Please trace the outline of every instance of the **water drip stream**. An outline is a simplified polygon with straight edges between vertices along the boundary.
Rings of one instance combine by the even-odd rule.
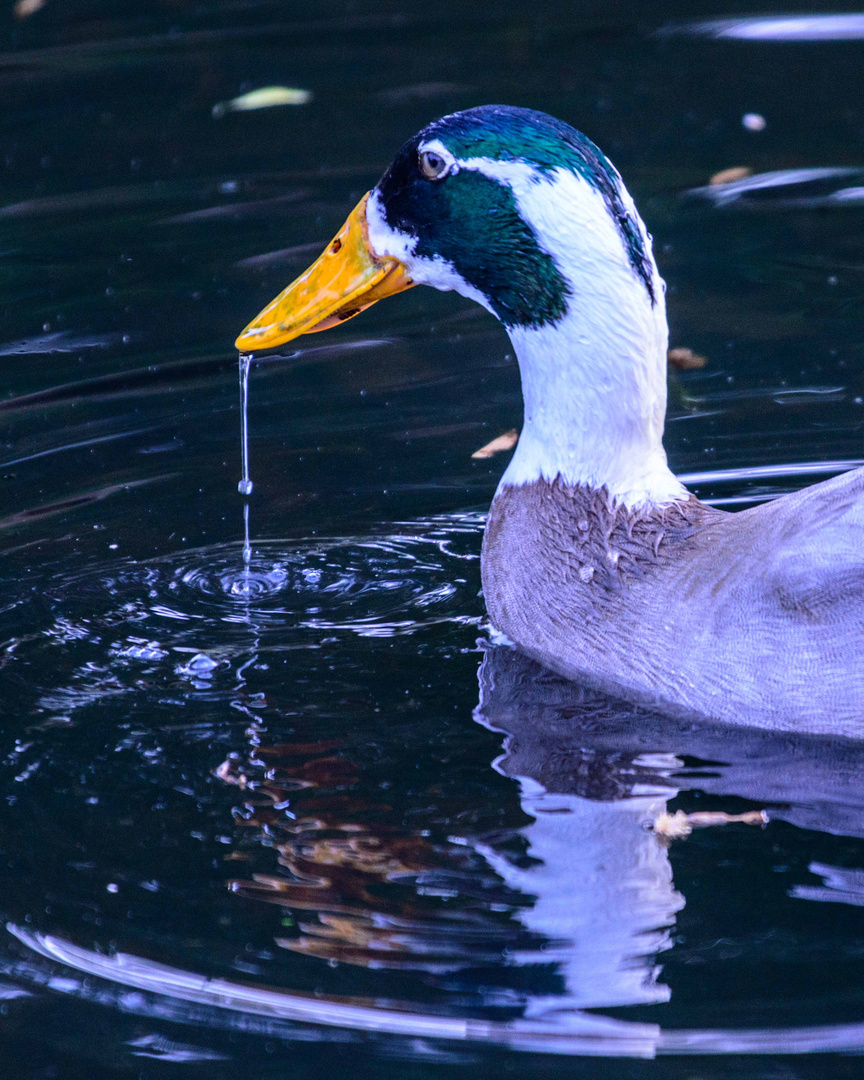
[[[252,494],[253,486],[249,473],[248,432],[248,392],[249,376],[253,355],[240,353],[239,358],[239,373],[241,424],[241,478],[238,484],[238,492],[246,498],[243,510],[244,531],[243,560],[247,573],[251,562],[252,552],[250,537],[248,496]]]

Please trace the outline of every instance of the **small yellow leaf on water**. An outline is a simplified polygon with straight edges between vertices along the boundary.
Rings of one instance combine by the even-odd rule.
[[[681,370],[690,370],[704,367],[707,362],[706,358],[690,349],[685,347],[669,349],[667,355],[667,360],[670,365]]]
[[[212,115],[217,118],[221,117],[230,112],[250,111],[274,107],[303,105],[309,103],[313,96],[309,90],[279,86],[271,86],[258,89],[213,106]]]
[[[23,19],[37,12],[45,6],[46,0],[17,0],[14,6],[14,13],[17,18]]]
[[[476,451],[471,455],[472,459],[487,459],[492,457],[498,453],[507,451],[513,448],[517,443],[520,435],[516,429],[512,429],[494,439]]]
[[[739,167],[731,167],[721,170],[710,177],[709,185],[716,186],[744,179],[752,175],[752,170],[748,167],[741,166]]]

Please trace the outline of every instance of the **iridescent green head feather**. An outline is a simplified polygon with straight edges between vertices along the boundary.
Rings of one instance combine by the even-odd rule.
[[[540,327],[555,324],[566,315],[574,290],[564,268],[556,262],[535,223],[528,220],[518,202],[507,171],[520,170],[536,183],[554,183],[559,169],[583,179],[599,196],[621,240],[622,252],[654,303],[653,267],[637,217],[626,200],[618,172],[589,139],[564,123],[540,112],[503,106],[483,106],[436,120],[405,144],[375,189],[385,227],[411,239],[414,258],[437,260],[451,268],[506,326]],[[420,160],[424,149],[430,147],[446,162],[447,172],[436,178],[425,174]]]

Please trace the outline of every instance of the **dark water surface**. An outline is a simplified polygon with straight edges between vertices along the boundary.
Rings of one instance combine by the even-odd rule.
[[[765,6],[744,2],[341,2],[47,0],[39,12],[0,15],[0,552],[0,1070],[4,1077],[487,1077],[861,1077],[864,1032],[864,746],[683,725],[603,700],[544,674],[487,638],[478,573],[482,520],[507,456],[477,462],[471,451],[520,422],[519,379],[502,329],[460,297],[415,289],[251,372],[252,562],[243,578],[235,334],[318,252],[405,138],[434,116],[476,103],[503,102],[545,109],[581,127],[616,160],[653,233],[668,289],[673,343],[706,355],[707,366],[674,376],[667,439],[672,465],[704,496],[735,506],[778,495],[864,455],[864,15],[793,3],[778,13],[811,18],[717,23]],[[675,810],[767,810],[768,825],[712,827],[664,844],[645,825]],[[273,84],[312,92],[311,102],[213,117],[214,105]],[[738,166],[776,177],[696,194],[718,170]]]

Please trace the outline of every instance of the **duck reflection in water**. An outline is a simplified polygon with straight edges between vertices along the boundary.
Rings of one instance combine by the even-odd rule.
[[[564,988],[563,994],[533,997],[525,1014],[534,1018],[559,1009],[648,1004],[669,1000],[670,990],[662,983],[657,956],[671,946],[670,929],[685,900],[675,889],[667,845],[651,828],[676,792],[669,779],[681,763],[674,755],[593,749],[569,729],[566,713],[574,707],[574,687],[569,685],[570,709],[546,705],[536,691],[541,669],[509,649],[490,649],[481,668],[477,720],[504,735],[504,751],[493,766],[518,782],[522,807],[534,820],[522,829],[531,863],[519,866],[489,844],[480,848],[508,886],[534,898],[520,914],[521,922],[544,943],[539,950],[514,950],[509,959],[516,964],[556,963]],[[553,676],[551,684],[567,691],[567,685]]]
[[[405,811],[370,790],[362,767],[353,765],[339,743],[257,747],[246,776],[235,762],[223,771],[223,778],[249,787],[244,824],[274,840],[282,873],[259,873],[233,883],[236,893],[289,908],[298,930],[278,943],[293,952],[372,968],[417,970],[442,989],[475,992],[526,1017],[565,1018],[573,1009],[659,1003],[670,998],[657,958],[671,945],[670,931],[685,900],[674,887],[668,845],[650,829],[677,791],[681,761],[671,753],[652,753],[640,745],[616,747],[613,738],[598,739],[615,716],[631,720],[634,709],[581,690],[507,648],[490,647],[481,666],[477,722],[504,736],[503,751],[494,763],[495,771],[514,782],[519,806],[511,798],[504,826],[478,835],[434,836],[405,827]],[[471,820],[463,797],[458,819]],[[285,818],[287,804],[297,817]]]
[[[390,984],[385,972],[414,971],[442,1006],[491,1008],[497,1014],[571,1026],[587,1008],[659,1004],[669,1000],[670,957],[686,964],[680,945],[669,953],[675,923],[686,901],[673,880],[672,848],[650,828],[674,797],[688,789],[770,810],[770,818],[826,835],[864,838],[864,800],[860,785],[864,748],[849,741],[686,723],[604,697],[561,678],[507,647],[486,646],[479,674],[478,723],[504,737],[493,767],[505,787],[499,796],[481,761],[479,781],[451,764],[452,788],[415,786],[411,778],[365,765],[344,741],[255,748],[246,766],[227,763],[221,777],[246,788],[241,819],[250,832],[234,854],[262,869],[231,885],[238,894],[282,906],[290,927],[278,944],[296,953],[379,971],[371,993],[403,997],[405,984]],[[713,949],[725,932],[716,904],[717,875],[711,853],[711,872],[688,876],[689,925],[705,924],[706,945],[686,944],[682,951],[702,962],[722,959]],[[774,887],[792,899],[849,901],[845,894],[859,887],[844,868],[813,863],[808,873],[823,876],[825,888],[792,880],[775,879]],[[725,929],[747,970],[760,963],[759,906],[736,888],[734,914]],[[749,843],[752,863],[774,868],[778,833],[765,840],[737,825],[727,855]]]
[[[493,767],[511,793],[498,800],[494,828],[483,828],[490,819],[489,784],[456,781],[451,803],[440,787],[416,790],[400,776],[382,785],[342,742],[255,748],[244,773],[237,761],[224,766],[222,778],[247,788],[242,820],[252,833],[235,855],[260,862],[262,840],[277,851],[281,872],[254,873],[232,885],[238,894],[283,906],[297,929],[278,943],[293,952],[382,971],[413,970],[455,1004],[470,1000],[515,1015],[565,1025],[586,1008],[658,1004],[671,998],[661,965],[686,898],[675,888],[669,845],[651,827],[682,789],[770,808],[770,817],[825,834],[864,837],[864,804],[858,779],[864,766],[864,747],[841,740],[689,724],[602,696],[557,676],[512,649],[487,645],[479,673],[478,723],[504,737]],[[839,899],[811,886],[795,886],[789,895],[804,899]],[[705,897],[694,892],[691,920],[702,917]],[[841,868],[810,868],[831,883]]]

